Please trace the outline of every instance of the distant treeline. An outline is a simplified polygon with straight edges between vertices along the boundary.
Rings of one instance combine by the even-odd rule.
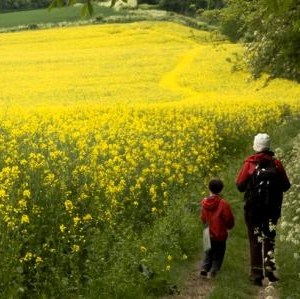
[[[225,5],[225,1],[221,0],[139,0],[138,2],[140,3],[157,4],[162,8],[170,11],[174,11],[179,13],[183,13],[192,11],[194,10],[195,11],[199,9],[208,9],[221,8]]]
[[[32,9],[43,8],[49,6],[51,0],[0,0],[0,10],[4,11],[9,10],[17,10]]]
[[[157,5],[164,9],[181,13],[187,12],[191,10],[204,9],[220,8],[224,6],[224,0],[138,0],[138,4],[152,4]],[[4,11],[7,10],[15,10],[32,9],[43,8],[48,7],[53,0],[0,0],[0,10]],[[99,0],[97,1],[91,1],[94,2],[102,2],[106,0]],[[125,2],[128,0],[122,0]],[[63,2],[68,2],[67,0]],[[76,2],[81,2],[80,0]]]

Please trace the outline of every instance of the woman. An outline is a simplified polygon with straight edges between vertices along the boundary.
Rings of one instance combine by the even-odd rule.
[[[270,149],[270,138],[268,134],[260,133],[255,136],[253,146],[255,153],[245,159],[236,179],[236,184],[239,191],[244,193],[245,202],[244,211],[245,220],[247,227],[250,246],[251,269],[250,280],[256,285],[262,286],[262,280],[266,277],[272,282],[279,280],[274,273],[276,269],[274,260],[274,256],[276,229],[276,225],[280,216],[283,197],[283,192],[287,191],[290,187],[290,183],[281,161],[275,158],[273,153]]]

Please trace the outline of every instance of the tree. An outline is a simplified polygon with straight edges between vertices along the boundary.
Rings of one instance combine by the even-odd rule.
[[[49,10],[50,10],[55,7],[62,7],[66,5],[68,6],[78,2],[77,0],[65,0],[67,1],[61,0],[52,0],[51,5],[50,3]],[[81,12],[82,16],[91,16],[93,13],[93,9],[92,0],[84,0],[84,4]],[[116,1],[117,0],[112,0],[112,3],[115,3]]]
[[[282,77],[294,80],[300,82],[300,0],[227,0],[227,9],[224,9],[222,23],[223,33],[228,34],[234,40],[240,39],[246,44],[246,61],[255,79],[260,76],[265,72],[269,74],[270,78]]]

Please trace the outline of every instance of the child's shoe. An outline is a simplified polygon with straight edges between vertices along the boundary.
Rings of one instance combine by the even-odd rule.
[[[207,278],[207,271],[205,270],[201,270],[200,273],[200,277],[203,278]]]
[[[255,279],[250,279],[250,281],[251,281],[253,285],[258,286],[263,286],[263,282],[261,281],[264,279],[260,278],[253,278]]]

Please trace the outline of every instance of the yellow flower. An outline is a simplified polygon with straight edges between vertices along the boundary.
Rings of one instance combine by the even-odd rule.
[[[27,252],[22,260],[25,261],[30,261],[34,256],[35,255],[30,252]]]
[[[86,221],[91,221],[92,219],[92,218],[91,214],[87,214],[83,216],[83,220]]]
[[[72,212],[73,208],[74,208],[73,204],[71,200],[66,200],[64,204],[66,209],[68,212]]]
[[[158,211],[156,207],[152,207],[151,210],[151,212],[155,214],[155,213],[159,212]]]
[[[26,209],[27,205],[27,204],[26,200],[23,199],[18,201],[18,205],[19,205],[21,209]]]
[[[168,255],[167,258],[168,261],[172,261],[173,257],[170,255]]]
[[[81,220],[80,217],[77,216],[73,218],[74,225],[75,227],[79,224]]]
[[[38,255],[35,259],[35,264],[36,266],[40,265],[43,261],[43,259],[39,256]]]
[[[140,246],[140,251],[144,253],[147,251],[146,247],[142,246]]]
[[[76,253],[80,251],[80,246],[76,244],[73,244],[72,247],[72,253]]]
[[[0,198],[3,198],[7,196],[6,190],[2,189],[0,189]]]
[[[61,232],[64,233],[66,229],[66,226],[63,224],[61,224],[60,227],[59,227]]]
[[[23,196],[26,198],[30,198],[31,194],[30,190],[27,189],[23,191]]]
[[[29,223],[30,221],[29,220],[29,216],[25,214],[24,213],[21,217],[21,224]]]
[[[166,268],[167,271],[170,271],[171,270],[171,266],[169,265],[167,265]]]

